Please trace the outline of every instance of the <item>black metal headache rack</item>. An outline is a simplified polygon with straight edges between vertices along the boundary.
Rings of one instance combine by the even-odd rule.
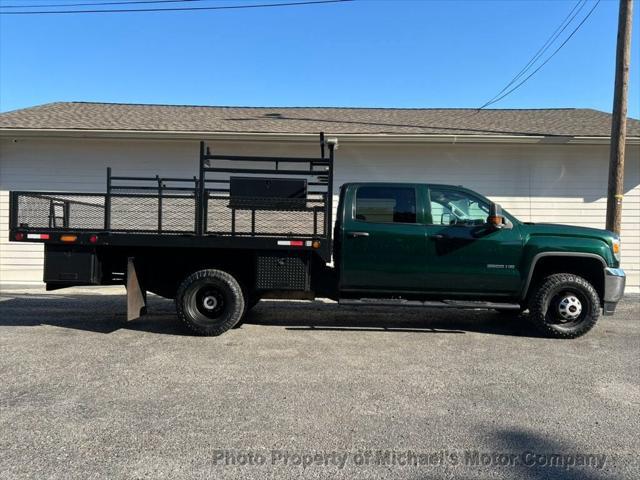
[[[162,177],[116,176],[107,168],[106,193],[36,192],[11,192],[10,227],[12,231],[33,232],[82,231],[113,234],[138,234],[251,237],[281,237],[307,239],[331,237],[334,143],[326,142],[322,132],[320,138],[321,156],[316,158],[291,157],[246,156],[214,154],[204,142],[200,142],[199,175],[189,178]]]

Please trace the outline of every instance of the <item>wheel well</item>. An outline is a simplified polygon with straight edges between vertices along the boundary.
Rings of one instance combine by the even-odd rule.
[[[119,255],[120,262],[126,264],[126,256],[135,257],[143,272],[142,278],[146,289],[152,292],[168,298],[174,298],[179,286],[187,276],[199,270],[206,269],[219,269],[233,275],[243,288],[251,288],[255,274],[254,257],[241,250],[220,250],[192,249],[149,249],[145,251],[128,251],[124,254]]]
[[[534,271],[526,293],[526,299],[527,301],[537,285],[545,278],[550,275],[558,273],[569,273],[577,275],[587,280],[595,289],[601,301],[604,293],[604,280],[603,263],[598,259],[589,257],[555,256],[547,256],[539,259],[534,266]]]

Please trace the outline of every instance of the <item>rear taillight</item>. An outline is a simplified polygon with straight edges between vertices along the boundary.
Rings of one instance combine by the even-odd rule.
[[[19,232],[15,234],[14,238],[15,240],[20,241],[24,239],[24,233]]]
[[[301,247],[305,246],[305,242],[301,240],[278,240],[276,245],[282,246]],[[309,242],[309,246],[311,246],[311,242]]]
[[[50,238],[50,236],[51,235],[42,233],[30,234],[31,233],[27,234],[27,239],[30,240],[49,240]]]
[[[88,241],[93,244],[97,243],[98,239],[98,236],[96,235],[90,235]]]

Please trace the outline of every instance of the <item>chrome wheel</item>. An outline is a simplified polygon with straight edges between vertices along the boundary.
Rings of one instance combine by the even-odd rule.
[[[580,315],[582,312],[582,304],[580,300],[575,295],[571,294],[567,294],[559,301],[558,306],[558,312],[561,318],[561,320],[566,322],[573,321],[580,317]]]
[[[581,277],[570,273],[558,273],[546,277],[538,286],[530,301],[530,314],[528,318],[540,331],[548,336],[556,338],[575,338],[585,334],[596,324],[600,311],[600,301],[597,291],[588,281]]]
[[[570,288],[570,289],[563,288],[555,293],[551,298],[545,315],[547,324],[555,324],[560,328],[572,328],[581,323],[590,311],[587,297],[577,289]]]

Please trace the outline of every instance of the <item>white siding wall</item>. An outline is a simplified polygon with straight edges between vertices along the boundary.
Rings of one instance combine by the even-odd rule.
[[[447,145],[441,144],[392,144],[369,145],[342,141],[337,153],[336,186],[348,181],[402,181],[462,184],[489,196],[524,221],[543,221],[603,228],[605,219],[608,146],[468,144]],[[0,281],[7,283],[41,281],[43,252],[41,245],[8,243],[7,235],[8,213],[8,190],[104,191],[106,166],[112,166],[115,175],[134,175],[193,176],[197,171],[198,144],[194,141],[168,141],[61,139],[2,139],[0,145]],[[629,291],[638,291],[640,284],[640,152],[637,146],[629,147],[625,175],[625,195],[623,215],[623,266],[627,272]],[[226,153],[302,155],[318,153],[315,145],[236,143],[214,142],[215,150]]]

